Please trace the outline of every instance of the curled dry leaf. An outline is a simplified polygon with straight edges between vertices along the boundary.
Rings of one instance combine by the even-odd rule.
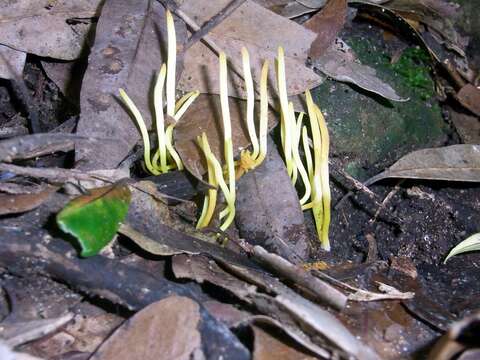
[[[68,313],[57,318],[55,318],[36,320],[21,322],[2,322],[2,337],[7,345],[14,347],[43,337],[56,331],[73,319],[73,313]]]
[[[197,138],[205,131],[212,151],[216,157],[220,162],[224,163],[223,134],[220,101],[219,97],[215,95],[201,94],[186,112],[175,127],[174,131],[175,147],[181,158],[187,170],[193,175],[201,180],[203,175],[206,171],[204,161],[204,154],[198,146]],[[241,150],[249,146],[250,144],[246,121],[246,102],[239,99],[229,98],[229,102],[232,132],[232,136],[234,156],[238,155]],[[273,128],[276,124],[276,117],[270,110],[269,115],[269,129]],[[259,107],[258,102],[255,105],[255,119],[259,119]]]
[[[73,22],[67,21],[74,18],[87,19],[97,16],[102,2],[101,0],[56,1],[44,0],[19,0],[2,5],[2,12],[0,16],[0,33],[2,34],[1,43],[14,49],[40,56],[66,60],[76,59],[81,55],[87,40],[87,35],[91,29],[92,23],[88,21],[79,21]],[[38,40],[41,33],[41,41]]]
[[[16,194],[0,194],[0,215],[20,213],[35,209],[48,199],[52,194],[58,190],[58,187],[48,186],[43,188],[43,190],[32,193]]]
[[[259,84],[260,72],[264,60],[269,60],[272,66],[279,45],[285,48],[285,58],[288,87],[287,91],[289,95],[298,94],[318,85],[323,81],[321,77],[305,66],[310,45],[317,35],[298,24],[268,10],[250,0],[246,1],[209,33],[209,37],[226,53],[230,61],[234,62],[241,70],[241,49],[244,45],[249,51],[254,83]],[[218,65],[217,55],[202,42],[196,42],[185,54],[184,64],[185,68],[178,85],[181,90],[188,91],[198,90],[204,93],[219,94]],[[185,0],[180,8],[200,26],[225,7],[231,0]],[[243,81],[237,74],[230,72],[229,76],[231,96],[245,98],[246,94]],[[269,71],[269,84],[276,84],[274,71]],[[269,94],[276,94],[276,86],[270,86]]]
[[[338,81],[352,83],[366,90],[377,94],[387,99],[395,101],[404,101],[409,100],[400,97],[391,86],[385,83],[378,78],[374,69],[365,65],[363,65],[356,61],[352,60],[352,54],[348,51],[348,47],[342,40],[338,40],[321,56],[313,61],[313,66],[326,75]]]
[[[304,23],[305,27],[315,32],[317,35],[311,46],[309,54],[311,58],[316,59],[325,53],[330,46],[334,41],[340,31],[343,27],[345,22],[347,10],[347,0],[329,0],[321,11],[316,14]]]
[[[108,143],[113,143],[113,141],[106,139],[91,139],[73,134],[59,133],[39,133],[20,136],[6,140],[0,141],[0,161],[9,162],[17,160],[29,159],[58,152],[67,152],[74,149],[75,145],[81,142],[93,143],[97,144],[101,142]]]
[[[247,283],[229,274],[219,267],[214,261],[202,256],[197,256],[177,255],[173,257],[172,264],[172,269],[176,278],[183,279],[193,279],[199,283],[207,282],[209,283],[226,289],[239,298],[251,304],[249,297],[254,294],[257,290],[256,286]]]
[[[457,10],[453,4],[449,4],[445,1],[419,0],[393,0],[383,5],[392,10],[401,16],[412,21],[416,21],[425,24],[436,35],[436,38],[440,38],[447,48],[454,50],[460,55],[465,57],[464,46],[465,48],[464,40],[455,29],[453,23]]]
[[[191,359],[194,353],[201,350],[201,337],[198,327],[201,318],[198,304],[189,298],[184,297],[172,296],[149,305],[135,315],[118,329],[114,333],[97,351],[90,359],[95,360],[129,360],[133,359],[154,360],[160,359],[183,360]]]
[[[480,145],[461,144],[438,148],[422,149],[408,154],[403,157],[388,169],[368,180],[365,184],[366,186],[385,178],[406,178],[436,180],[478,182],[480,181]]]

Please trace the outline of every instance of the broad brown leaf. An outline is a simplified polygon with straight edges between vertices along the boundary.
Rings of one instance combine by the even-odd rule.
[[[151,360],[163,359],[170,360],[190,359],[193,353],[199,350],[201,345],[201,336],[197,329],[200,319],[199,307],[197,303],[185,297],[172,296],[149,305],[124,323],[98,350],[90,359],[95,360],[130,360],[134,359]]]
[[[388,169],[368,180],[366,184],[371,184],[385,178],[407,178],[437,180],[457,181],[476,182],[480,182],[480,145],[466,145],[461,144],[437,148],[426,149],[415,151],[406,155],[399,160]]]

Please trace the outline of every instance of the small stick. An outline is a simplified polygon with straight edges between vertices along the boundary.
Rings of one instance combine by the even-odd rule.
[[[304,288],[309,290],[323,302],[341,311],[345,306],[348,298],[343,293],[317,278],[313,276],[302,268],[295,265],[276,254],[270,253],[260,246],[254,246],[252,253],[255,259],[266,265],[276,272],[277,274],[290,280]]]
[[[202,39],[208,33],[225,20],[229,16],[240,6],[246,1],[244,0],[232,0],[220,11],[206,22],[204,23],[202,27],[191,35],[184,47],[185,51],[193,45],[198,41]]]
[[[371,224],[375,223],[382,210],[386,207],[387,204],[399,190],[400,189],[400,185],[405,181],[405,179],[401,179],[394,188],[389,192],[380,205],[377,209],[373,218],[369,220],[369,224]]]

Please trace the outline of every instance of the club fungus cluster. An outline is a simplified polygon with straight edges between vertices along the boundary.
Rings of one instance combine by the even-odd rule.
[[[235,182],[244,172],[249,171],[261,164],[265,158],[267,149],[268,103],[267,97],[268,61],[263,62],[260,79],[260,112],[258,124],[258,137],[255,122],[255,93],[248,51],[242,47],[243,74],[247,97],[246,122],[249,138],[252,145],[250,150],[246,149],[241,152],[239,160],[235,162],[234,156],[228,96],[227,59],[223,51],[219,55],[219,80],[221,112],[223,125],[223,135],[225,166],[223,166],[212,151],[206,134],[203,133],[196,139],[205,159],[208,182],[211,186],[206,195],[197,228],[203,228],[209,225],[215,213],[218,191],[218,187],[222,191],[226,206],[219,214],[219,219],[223,221],[220,226],[221,231],[226,230],[234,220],[236,195]],[[296,118],[293,103],[288,101],[285,69],[284,50],[280,46],[278,52],[276,74],[280,104],[281,126],[281,140],[287,171],[294,186],[300,179],[304,189],[300,202],[303,210],[312,209],[318,233],[323,249],[330,250],[328,234],[330,221],[330,197],[328,163],[329,139],[325,120],[319,108],[314,102],[308,89],[305,94],[311,135],[310,141],[308,127],[303,124],[304,113],[300,113]],[[171,13],[167,9],[168,52],[167,63],[161,66],[154,89],[155,122],[158,140],[158,148],[151,158],[150,143],[147,128],[140,112],[124,90],[120,89],[121,97],[135,119],[140,130],[144,145],[144,159],[147,170],[156,176],[172,169],[183,170],[183,164],[173,145],[173,130],[175,125],[199,94],[197,91],[189,93],[176,102],[175,89],[176,46],[175,29]],[[164,115],[163,92],[165,86],[166,116]],[[303,160],[300,151],[301,146],[304,154]],[[165,117],[169,123],[166,129]]]
[[[173,130],[175,125],[199,94],[198,91],[191,92],[182,97],[176,103],[176,87],[175,83],[176,69],[176,38],[173,18],[171,12],[166,10],[167,37],[168,39],[167,63],[162,64],[154,86],[154,115],[158,141],[158,147],[152,158],[150,152],[150,141],[146,125],[140,112],[134,103],[123,89],[119,90],[121,97],[125,104],[132,114],[140,130],[143,141],[144,149],[144,159],[147,170],[154,175],[165,173],[172,169],[183,170],[183,165],[181,160],[173,145]],[[166,116],[169,123],[165,130],[165,119],[163,101],[163,92],[165,86],[166,108]]]
[[[313,159],[311,152],[307,126],[301,124],[305,113],[300,113],[296,120],[292,101],[288,102],[285,72],[284,50],[279,46],[277,61],[277,83],[280,102],[281,124],[281,139],[287,171],[294,185],[297,183],[299,174],[305,190],[300,202],[303,210],[312,209],[318,235],[323,249],[330,250],[330,245],[328,236],[330,221],[330,205],[331,197],[329,183],[328,161],[329,143],[329,138],[327,126],[321,110],[314,102],[309,91],[305,93],[313,147]],[[302,161],[299,150],[301,138],[305,157],[306,169]]]

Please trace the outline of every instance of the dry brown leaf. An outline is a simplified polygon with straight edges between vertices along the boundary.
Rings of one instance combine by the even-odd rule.
[[[80,92],[82,83],[83,75],[85,72],[87,64],[83,59],[79,61],[69,62],[55,62],[44,60],[40,61],[44,70],[48,77],[56,84],[59,89],[68,99],[75,104],[79,104],[80,98]]]
[[[368,185],[385,178],[407,178],[437,180],[457,181],[476,182],[480,182],[480,145],[465,145],[461,144],[438,148],[422,149],[408,154],[403,157],[388,169],[368,180],[365,185]]]
[[[170,360],[190,359],[194,352],[199,351],[201,344],[201,337],[197,327],[200,320],[199,305],[190,299],[183,297],[172,296],[147,306],[122,325],[107,341],[103,343],[90,360],[130,360],[134,359],[151,360],[163,359]]]
[[[476,115],[480,117],[480,89],[471,84],[466,84],[468,85],[463,86],[457,94],[456,97],[461,104],[466,108]]]
[[[219,97],[215,95],[201,94],[191,106],[177,124],[174,131],[175,147],[181,158],[184,164],[186,169],[196,177],[202,180],[202,176],[206,171],[204,163],[204,154],[198,146],[197,139],[204,131],[207,135],[210,146],[214,154],[220,162],[224,163],[223,134],[223,124],[221,116],[221,110]],[[239,99],[229,98],[229,102],[231,121],[233,146],[234,156],[238,155],[240,151],[250,145],[246,122],[246,102]],[[276,125],[276,119],[274,113],[269,111],[269,130]],[[259,104],[255,103],[256,113],[255,119],[259,118],[258,114]]]
[[[471,115],[455,111],[454,109],[449,109],[450,118],[456,130],[462,141],[461,142],[465,144],[480,144],[480,120],[478,117]]]
[[[276,94],[276,86],[274,64],[278,46],[284,46],[287,80],[287,90],[289,95],[299,94],[318,85],[322,82],[322,78],[304,65],[310,46],[316,35],[298,24],[268,10],[250,0],[247,0],[227,18],[210,32],[209,36],[241,70],[241,49],[244,45],[249,51],[254,81],[258,86],[260,75],[260,70],[264,60],[268,59],[270,63],[269,82],[270,86],[269,94]],[[211,93],[218,94],[219,84],[219,69],[217,55],[202,42],[198,42],[185,53],[185,70],[181,77],[178,88],[185,91],[199,90],[204,93]],[[180,8],[191,18],[201,25],[227,5],[230,0],[186,0]],[[231,70],[229,74],[230,91],[231,96],[245,98],[244,81]]]
[[[284,336],[282,340],[281,340],[267,332],[263,329],[255,325],[251,325],[254,333],[254,347],[253,360],[275,360],[279,359],[286,360],[312,360],[317,358],[293,347],[292,341]],[[284,343],[288,340],[288,344]]]
[[[457,10],[456,5],[449,4],[445,1],[441,0],[393,0],[383,5],[392,10],[404,18],[425,24],[434,35],[440,34],[436,38],[443,42],[447,48],[454,50],[462,56],[465,55],[464,50],[466,44],[464,39],[458,33],[453,25]]]
[[[305,22],[304,26],[309,29],[315,32],[317,36],[311,46],[309,54],[311,58],[316,59],[325,53],[326,51],[333,42],[344,25],[346,19],[347,7],[347,0],[329,0],[322,10]]]
[[[207,282],[226,289],[239,298],[248,303],[251,303],[250,296],[255,294],[257,290],[256,286],[252,285],[237,278],[223,270],[215,261],[211,260],[206,257],[201,255],[194,256],[183,255],[175,255],[172,260],[172,269],[177,279],[193,279],[199,283]]]
[[[324,54],[313,62],[314,67],[326,75],[338,81],[352,83],[366,90],[377,94],[385,98],[395,101],[404,101],[409,100],[400,97],[391,86],[385,83],[378,78],[374,69],[370,67],[363,65],[352,59],[352,55],[347,45],[339,39]]]
[[[87,37],[92,25],[90,21],[80,21],[70,22],[69,19],[88,19],[98,15],[101,0],[53,1],[49,0],[18,0],[13,2],[7,2],[7,5],[2,5],[2,11],[0,15],[0,32],[3,36],[0,40],[1,44],[6,45],[14,49],[44,57],[49,57],[66,60],[71,60],[79,57],[83,50]]]
[[[48,187],[40,192],[24,194],[0,194],[0,215],[10,214],[14,214],[28,211],[34,209],[39,206],[45,201],[49,198],[49,196],[58,190],[58,187]]]

